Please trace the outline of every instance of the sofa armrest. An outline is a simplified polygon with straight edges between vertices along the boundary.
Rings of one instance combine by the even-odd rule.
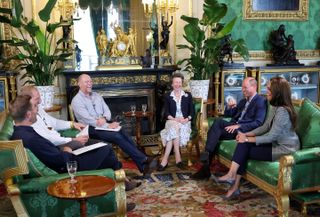
[[[320,161],[320,147],[316,147],[318,148],[309,148],[300,150],[293,154],[293,156],[295,164],[299,164],[306,163],[314,161]]]

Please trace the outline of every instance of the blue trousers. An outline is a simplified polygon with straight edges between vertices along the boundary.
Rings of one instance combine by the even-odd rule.
[[[245,142],[247,143],[238,143],[232,159],[232,161],[237,162],[235,163],[239,164],[239,168],[237,172],[238,175],[242,175],[246,171],[246,167],[248,159],[258,160],[263,161],[272,161],[272,143],[258,145],[258,146],[254,143],[249,143]]]
[[[227,140],[235,139],[237,134],[237,131],[236,131],[232,133],[228,133],[224,128],[231,125],[233,125],[236,123],[226,121],[220,118],[218,119],[217,119],[211,127],[208,132],[206,145],[205,148],[208,152],[213,154],[217,149],[217,145],[219,141],[219,140],[224,139],[229,139]]]
[[[93,126],[92,128],[90,125],[89,130],[89,136],[90,138],[103,140],[103,141],[116,144],[120,147],[122,151],[129,155],[131,158],[136,164],[140,172],[143,172],[144,166],[145,161],[146,163],[147,157],[147,156],[139,150],[138,149],[136,145],[131,138],[127,135],[121,130],[117,132],[100,130],[95,130]]]

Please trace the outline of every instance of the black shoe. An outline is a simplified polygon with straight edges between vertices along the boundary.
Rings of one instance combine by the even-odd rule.
[[[185,169],[185,165],[180,161],[181,162],[176,163],[176,165],[179,169],[184,170]]]
[[[152,157],[148,157],[144,165],[143,172],[144,175],[151,173],[153,169],[156,169],[158,165],[158,158]]]
[[[168,165],[168,163],[164,166],[163,166],[160,164],[157,169],[157,171],[161,171],[160,172],[165,170]]]
[[[126,211],[129,212],[133,210],[136,206],[136,204],[134,203],[127,203],[126,207]]]
[[[209,179],[211,175],[210,168],[208,165],[206,166],[202,166],[199,171],[198,171],[190,176],[191,179],[198,180],[202,180]]]
[[[137,187],[139,187],[141,184],[141,182],[127,181],[125,181],[125,191],[130,191]]]

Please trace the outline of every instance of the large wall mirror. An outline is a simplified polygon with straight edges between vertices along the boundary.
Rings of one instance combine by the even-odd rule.
[[[97,56],[96,37],[99,29],[102,27],[105,31],[109,41],[114,40],[116,36],[114,29],[115,26],[119,26],[126,34],[131,27],[136,35],[136,48],[138,56],[143,56],[146,50],[150,45],[145,38],[151,32],[150,25],[150,18],[145,17],[143,5],[140,0],[123,0],[119,1],[105,0],[79,0],[79,7],[75,15],[76,18],[80,18],[80,20],[74,22],[74,38],[78,43],[78,47],[82,50],[81,55],[82,53],[81,69],[92,68],[92,66],[97,64]]]
[[[308,19],[309,1],[310,0],[267,0],[269,1],[263,0],[244,0],[243,8],[244,14],[244,19],[249,20],[289,20],[304,21]]]

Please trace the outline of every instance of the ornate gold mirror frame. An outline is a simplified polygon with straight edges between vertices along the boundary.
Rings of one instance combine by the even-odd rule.
[[[11,25],[6,25],[2,23],[1,25],[0,23],[0,35],[1,39],[5,40],[7,39],[11,39],[12,35],[12,30],[10,26]],[[13,47],[12,47],[5,45],[4,44],[3,52],[3,56],[6,57],[13,55],[14,50]],[[1,0],[0,3],[0,7],[7,8],[11,8],[11,1],[9,0]]]
[[[272,11],[262,10],[254,10],[253,8],[253,4],[255,0],[244,0],[243,7],[243,19],[246,20],[288,20],[303,21],[308,20],[309,0],[299,0],[299,9],[297,10],[276,10]]]

